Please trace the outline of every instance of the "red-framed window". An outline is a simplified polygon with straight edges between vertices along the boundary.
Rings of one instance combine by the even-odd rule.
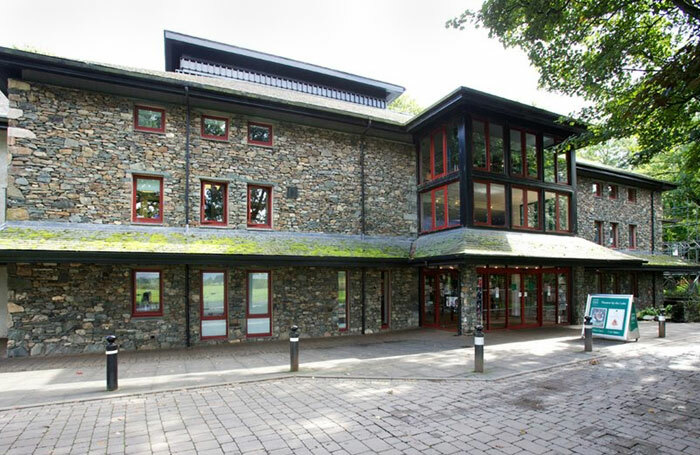
[[[224,141],[228,140],[229,130],[229,120],[228,118],[212,116],[210,115],[202,114],[201,119],[201,138]]]
[[[389,329],[391,325],[391,275],[390,271],[381,271],[380,282],[380,299],[381,329]]]
[[[247,226],[255,228],[266,228],[268,229],[272,227],[272,187],[268,186],[252,185],[248,185],[247,194]]]
[[[206,181],[202,179],[201,184],[200,219],[202,225],[226,226],[228,222],[228,184],[224,182]]]
[[[593,196],[600,197],[602,196],[602,187],[601,183],[597,182],[593,182],[591,188]]]
[[[569,152],[564,150],[558,150],[556,146],[560,142],[560,139],[547,135],[543,135],[542,141],[543,145],[544,166],[544,181],[549,183],[570,184],[570,165]]]
[[[629,249],[637,249],[637,226],[632,224],[629,225],[628,237]]]
[[[254,122],[248,122],[247,131],[247,136],[248,144],[256,145],[269,146],[273,146],[273,127],[269,124]]]
[[[165,133],[166,117],[165,109],[140,105],[134,105],[134,129],[140,131]]]
[[[627,188],[627,196],[628,202],[632,203],[636,203],[637,199],[637,192],[635,188]]]
[[[246,277],[246,337],[252,337],[271,336],[272,332],[272,314],[271,271],[248,271]]]
[[[154,317],[163,315],[163,286],[162,271],[158,269],[132,269],[132,317]]]
[[[610,225],[610,229],[608,241],[611,248],[618,248],[619,243],[618,232],[618,223],[611,223]]]
[[[537,134],[531,131],[515,128],[510,128],[510,145],[511,175],[534,179],[539,179],[539,152]]]
[[[557,192],[545,191],[545,199],[544,203],[545,213],[545,230],[551,232],[571,232],[571,206],[570,202],[571,198],[570,194]]]
[[[349,299],[348,272],[343,270],[337,272],[337,293],[335,315],[337,326],[339,331],[343,332],[348,330],[349,322]]]
[[[473,210],[473,221],[475,225],[492,226],[498,226],[503,227],[506,223],[506,202],[505,185],[482,181],[473,181],[473,199],[474,203]]]
[[[163,223],[163,177],[143,175],[133,175],[132,186],[132,222],[145,223]]]
[[[488,172],[503,173],[505,169],[504,164],[504,130],[503,126],[499,124],[478,119],[472,119],[472,167],[476,169]]]
[[[456,122],[451,122],[433,131],[429,134],[423,137],[419,143],[419,149],[421,174],[421,183],[435,179],[458,171],[459,167],[459,152],[457,132],[458,128]]]
[[[226,270],[202,270],[200,274],[200,322],[201,328],[200,339],[224,339],[228,337],[228,275]]]
[[[421,193],[420,197],[421,201],[421,232],[427,232],[439,230],[460,225],[460,210],[459,187],[459,180]]]
[[[595,244],[596,243],[600,245],[604,245],[603,226],[603,222],[601,221],[595,221],[594,224],[595,239],[594,237]]]
[[[608,198],[612,200],[617,199],[618,197],[618,186],[613,184],[608,184],[607,186],[607,190]]]
[[[531,188],[516,186],[511,186],[511,227],[519,229],[539,230],[541,228],[540,217],[540,194],[539,190]]]

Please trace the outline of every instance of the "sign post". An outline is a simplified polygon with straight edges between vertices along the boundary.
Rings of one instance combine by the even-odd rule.
[[[593,336],[603,338],[626,341],[634,339],[636,341],[639,337],[639,331],[634,303],[634,297],[630,295],[604,294],[589,294],[587,300],[586,309],[584,315],[591,316]]]

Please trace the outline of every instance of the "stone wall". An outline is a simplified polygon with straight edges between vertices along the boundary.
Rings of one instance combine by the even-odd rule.
[[[8,354],[12,356],[45,355],[103,351],[104,337],[109,334],[117,335],[121,348],[129,350],[180,347],[185,346],[185,266],[158,267],[163,271],[163,317],[132,317],[131,265],[46,264],[8,264],[8,308],[10,315]],[[360,333],[362,325],[361,312],[361,270],[349,269],[349,331],[341,333],[333,316],[337,295],[337,269],[314,267],[285,267],[271,268],[273,333],[271,337],[247,339],[245,335],[246,269],[230,267],[228,271],[228,342],[286,338],[291,325],[298,324],[304,337],[318,337]],[[391,273],[392,331],[418,327],[418,301],[417,270],[413,268],[386,269]],[[366,302],[367,334],[380,331],[379,269],[366,269]],[[191,344],[226,342],[226,340],[200,340],[200,269],[192,267],[190,271]]]
[[[615,272],[602,271],[601,274],[614,274],[618,282],[618,289],[620,294],[634,294],[634,278],[636,275],[638,295],[635,298],[635,303],[637,310],[648,307],[659,306],[663,304],[663,272],[635,272],[613,271]],[[601,293],[598,283],[598,275],[596,271],[587,269],[583,275],[580,298],[578,300],[577,305],[579,310],[578,314],[582,317],[586,302],[587,294]],[[654,292],[656,292],[656,303],[655,305]],[[604,288],[603,293],[610,291]],[[656,287],[654,287],[654,281],[656,281]]]
[[[127,224],[131,222],[132,173],[143,171],[164,176],[164,225],[184,226],[185,107],[21,81],[9,80],[10,105],[23,110],[24,115],[10,124],[32,131],[37,138],[17,138],[10,147],[11,160],[9,188],[8,217],[13,220],[29,220]],[[190,225],[200,224],[200,180],[210,178],[229,181],[229,228],[246,228],[246,189],[249,182],[273,186],[273,227],[277,230],[356,234],[360,232],[360,137],[334,131],[219,112],[205,112],[229,118],[229,139],[225,142],[200,137],[202,111],[194,109],[191,116],[191,134]],[[414,146],[371,138],[366,140],[367,234],[408,235],[416,232],[415,155]],[[163,107],[166,111],[166,129],[164,134],[133,131],[133,104]],[[271,148],[247,144],[247,124],[249,120],[272,123],[274,140]],[[298,198],[287,197],[288,187],[298,188]]]
[[[478,276],[475,266],[460,266],[461,304],[461,315],[462,333],[467,334],[472,334],[476,325],[483,322],[478,312],[477,304]]]

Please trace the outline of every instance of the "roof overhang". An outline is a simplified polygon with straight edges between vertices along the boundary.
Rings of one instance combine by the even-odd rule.
[[[641,266],[633,267],[625,267],[624,270],[629,271],[664,272],[679,272],[696,273],[700,272],[700,264],[689,261],[681,257],[663,254],[635,251],[626,251],[625,253],[629,255],[645,261]],[[603,269],[620,270],[620,266],[610,265],[603,265],[595,268]]]
[[[629,185],[653,190],[664,191],[676,189],[678,186],[672,183],[656,179],[640,174],[584,161],[577,159],[576,166],[577,175],[597,179],[608,181],[625,185]]]

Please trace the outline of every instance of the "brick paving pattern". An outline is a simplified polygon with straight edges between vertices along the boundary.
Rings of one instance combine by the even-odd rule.
[[[353,454],[369,453],[448,454],[454,453],[599,454],[617,453],[642,454],[700,454],[700,347],[697,338],[603,358],[597,363],[564,367],[497,381],[456,381],[329,379],[294,378],[264,382],[154,393],[127,397],[45,406],[0,412],[0,454],[101,454],[184,453],[214,454],[249,453],[295,454],[316,453]]]

